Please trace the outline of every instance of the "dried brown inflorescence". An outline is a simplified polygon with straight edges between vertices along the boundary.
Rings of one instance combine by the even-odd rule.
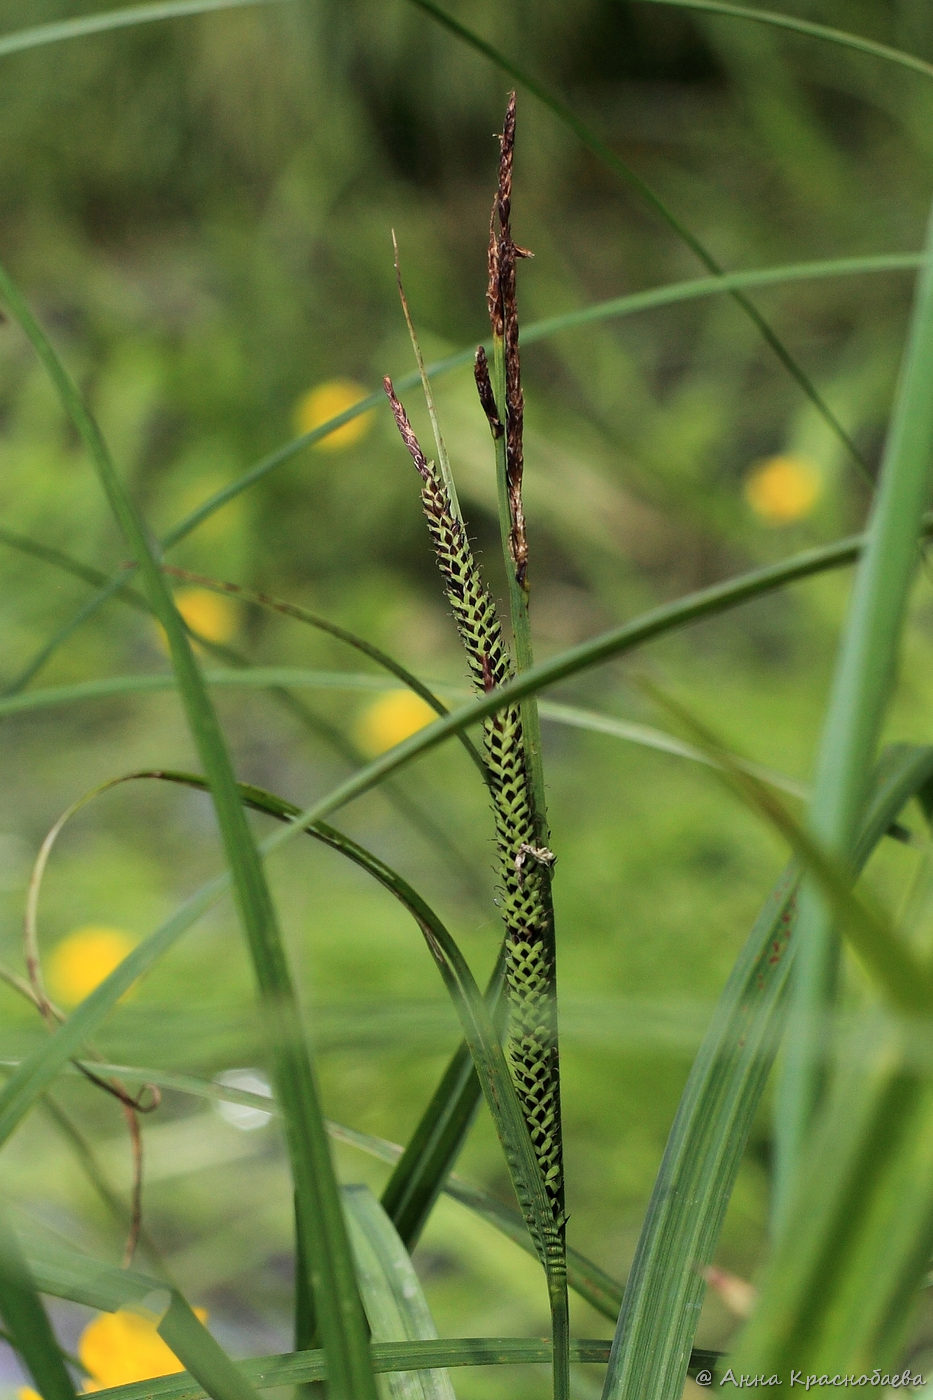
[[[530,251],[517,245],[512,238],[510,221],[515,122],[515,95],[513,91],[509,98],[500,144],[500,156],[498,182],[490,219],[487,302],[494,341],[501,342],[505,365],[505,416],[507,481],[510,517],[509,549],[519,587],[526,589],[528,555],[522,494],[523,456],[523,414],[524,410],[519,351],[519,326],[516,298],[516,266],[518,259],[532,256]],[[482,405],[493,423],[485,400]]]

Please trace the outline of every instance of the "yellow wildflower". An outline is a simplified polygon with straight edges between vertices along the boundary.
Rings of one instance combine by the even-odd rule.
[[[821,495],[823,483],[818,466],[812,459],[802,454],[780,454],[760,461],[747,474],[744,484],[745,499],[756,515],[767,524],[782,525],[801,519],[810,513]]]
[[[176,608],[189,627],[200,636],[209,641],[220,643],[229,641],[237,632],[237,609],[232,597],[204,588],[192,585],[180,588],[173,594]],[[163,646],[168,649],[164,630],[159,624],[158,630]]]
[[[85,1393],[180,1372],[184,1367],[156,1330],[159,1320],[156,1316],[120,1309],[113,1313],[104,1313],[93,1319],[84,1330],[78,1344],[78,1355],[82,1366],[90,1378]],[[202,1323],[208,1314],[202,1309],[194,1309]]]
[[[185,1368],[158,1333],[159,1319],[153,1315],[120,1309],[115,1312],[97,1315],[85,1328],[78,1343],[79,1360],[89,1379],[82,1393],[88,1394],[115,1386],[135,1383],[181,1372]],[[37,1391],[23,1386],[17,1390],[17,1400],[43,1400]],[[197,1308],[193,1311],[203,1323],[208,1316],[205,1310]]]
[[[317,385],[299,399],[294,412],[295,427],[300,434],[309,433],[350,408],[368,395],[368,390],[353,380],[338,378]],[[327,452],[338,452],[354,445],[365,437],[370,430],[372,422],[371,409],[330,432],[315,443],[316,449]]]
[[[361,750],[368,755],[375,756],[391,748],[437,718],[437,714],[424,700],[407,688],[385,693],[370,703],[358,718],[355,730],[356,740]]]
[[[210,641],[225,642],[233,637],[237,629],[237,611],[235,603],[229,596],[195,586],[189,586],[176,591],[174,598],[175,604],[184,621],[195,631]]]
[[[122,929],[101,925],[87,925],[75,929],[58,943],[49,956],[46,969],[49,987],[54,999],[65,1005],[75,1005],[89,995],[125,958],[135,946],[136,941]]]

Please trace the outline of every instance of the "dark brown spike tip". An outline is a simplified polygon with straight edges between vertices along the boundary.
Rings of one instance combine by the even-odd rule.
[[[498,411],[492,387],[488,363],[484,347],[480,345],[476,350],[474,362],[474,376],[481,404],[488,420],[494,439],[500,438],[504,430]]]
[[[396,394],[390,376],[384,376],[383,387],[391,405],[399,433],[419,473],[425,481],[431,480],[431,473],[424,455],[404,408]]]
[[[500,144],[500,159],[497,201],[497,212],[503,232],[507,232],[510,216],[513,154],[514,147],[516,116],[516,94],[514,89],[509,95]]]

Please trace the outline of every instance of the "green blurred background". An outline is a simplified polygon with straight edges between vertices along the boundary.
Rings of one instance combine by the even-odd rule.
[[[429,361],[485,336],[485,245],[508,75],[403,0],[295,0],[126,29],[0,58],[0,253],[77,377],[152,528],[160,532],[297,434],[296,406],[313,387],[349,377],[369,393],[413,366],[391,265],[394,228],[413,314]],[[525,352],[527,488],[537,649],[542,657],[695,587],[860,527],[870,488],[746,317],[726,296],[556,334]],[[645,3],[452,0],[450,11],[570,104],[730,270],[921,247],[933,153],[933,84],[877,59],[763,27]],[[784,854],[702,768],[616,739],[547,723],[545,741],[556,872],[571,1241],[623,1279],[685,1073],[721,985]],[[465,674],[426,543],[413,472],[384,407],[345,449],[303,451],[210,519],[171,553],[172,562],[298,602],[377,642],[425,678],[461,685]],[[327,1112],[354,1127],[403,1142],[456,1039],[455,1020],[415,928],[358,872],[309,842],[274,860],[270,872],[305,995]],[[190,1298],[208,1307],[218,1336],[240,1353],[289,1346],[289,1190],[275,1129],[240,1132],[199,1100],[172,1093],[146,1124],[145,1224]],[[665,724],[633,683],[644,674],[691,706],[739,752],[806,782],[845,598],[845,575],[803,584],[566,685],[554,697],[635,722]],[[536,255],[519,269],[523,325],[632,291],[703,274],[697,260],[643,201],[519,84],[513,231]],[[142,937],[220,864],[207,800],[149,782],[117,788],[78,816],[53,855],[39,910],[43,948],[84,925],[112,925]],[[20,928],[31,859],[59,811],[88,788],[141,766],[195,766],[178,704],[167,694],[56,707],[5,722],[1,831],[3,961],[21,968]],[[490,817],[474,771],[453,745],[341,815],[341,822],[431,898],[483,976],[496,946]],[[98,1048],[116,1060],[209,1076],[263,1061],[249,971],[231,908],[205,918],[112,1018]],[[4,525],[109,573],[126,555],[93,474],[22,334],[0,326],[0,485]],[[792,283],[755,294],[757,303],[874,467],[881,448],[912,288],[907,274]],[[217,694],[240,775],[305,806],[349,771],[345,743],[363,743],[372,690],[303,690],[312,728],[259,690]],[[543,1332],[546,1300],[533,1263],[453,1206],[442,1205],[418,1255],[442,1334]],[[53,1127],[37,1114],[6,1151],[6,1179],[34,1223],[115,1259],[123,1241]],[[90,596],[88,584],[6,546],[0,549],[3,672],[9,685]],[[491,447],[467,366],[434,386],[462,501],[495,587],[501,582]],[[145,617],[112,601],[53,654],[31,686],[167,669],[158,633]],[[253,662],[379,674],[336,642],[284,618],[233,602],[223,628]],[[933,58],[933,12],[926,0],[796,0],[794,12]],[[760,1256],[767,1206],[768,1120],[763,1113],[727,1222],[720,1263],[747,1276]],[[782,524],[755,513],[743,489],[756,463],[782,453],[807,462],[821,483],[814,506]],[[76,1080],[59,1094],[125,1195],[130,1154],[119,1108]],[[923,658],[933,614],[923,580],[891,734],[922,739],[931,688]],[[493,1135],[482,1116],[460,1164],[466,1176],[509,1198]],[[96,11],[93,4],[0,0],[0,32]],[[4,1055],[19,1054],[42,1034],[30,1009],[4,989]],[[482,1373],[456,1381],[462,1397],[534,1394],[538,1380]],[[343,1179],[382,1182],[384,1169],[340,1147]],[[704,1345],[729,1337],[729,1313],[712,1299],[700,1327]],[[405,816],[413,805],[449,837],[458,854],[446,855]],[[607,1323],[578,1308],[577,1331],[606,1336]],[[907,877],[896,856],[883,876],[893,890]],[[414,390],[406,400],[427,441],[427,420]]]

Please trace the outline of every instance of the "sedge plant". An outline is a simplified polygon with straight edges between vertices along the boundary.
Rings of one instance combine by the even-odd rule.
[[[329,634],[416,694],[437,718],[370,761],[330,732],[352,774],[303,807],[239,778],[215,700],[223,687],[262,688],[299,724],[316,729],[300,689],[366,685],[361,674],[263,666],[190,628],[175,605],[165,553],[229,500],[274,471],[309,442],[374,406],[378,393],[264,459],[156,541],[126,485],[86,399],[16,281],[0,266],[0,300],[35,352],[94,468],[130,559],[110,575],[11,528],[0,542],[95,590],[82,612],[42,645],[0,698],[2,717],[112,694],[172,688],[180,700],[199,771],[168,765],[125,771],[75,800],[42,843],[28,891],[25,975],[4,968],[8,993],[30,999],[49,1031],[33,1048],[7,1057],[0,1099],[0,1151],[30,1117],[45,1110],[108,1209],[127,1227],[122,1267],[24,1221],[5,1191],[0,1197],[0,1305],[5,1337],[45,1400],[73,1400],[80,1368],[61,1343],[50,1298],[144,1318],[173,1368],[110,1387],[115,1400],[243,1400],[284,1384],[340,1400],[479,1394],[481,1370],[461,1385],[461,1368],[543,1366],[539,1390],[560,1400],[601,1390],[603,1400],[678,1400],[690,1375],[704,1388],[766,1385],[777,1395],[823,1387],[921,1384],[908,1346],[933,1247],[933,1079],[928,1044],[933,985],[928,942],[929,864],[896,914],[858,881],[879,845],[923,846],[933,804],[933,747],[923,742],[883,745],[910,595],[928,533],[933,458],[933,225],[921,252],[730,275],[559,97],[431,0],[414,0],[439,26],[508,72],[648,201],[705,264],[709,278],[616,300],[522,329],[523,344],[677,299],[731,295],[859,471],[871,464],[748,295],[767,281],[919,267],[910,331],[872,507],[864,532],[683,596],[536,662],[532,646],[535,558],[524,498],[524,401],[519,350],[517,267],[529,254],[511,236],[516,94],[506,110],[487,252],[490,343],[384,385],[398,432],[415,468],[431,547],[472,686],[468,696],[426,682],[382,647],[298,605],[204,576],[200,583]],[[554,870],[540,725],[546,688],[804,578],[852,565],[857,569],[806,815],[802,817],[775,776],[732,752],[715,725],[651,680],[642,689],[673,733],[653,738],[705,768],[787,847],[787,865],[766,898],[718,999],[685,1085],[631,1261],[593,1261],[572,1245],[573,1175],[563,1159]],[[267,865],[269,857],[303,837],[347,860],[404,910],[442,981],[462,1034],[404,1147],[325,1118],[318,1066]],[[288,1168],[292,1233],[292,1346],[271,1357],[227,1353],[148,1228],[145,1191],[147,1118],[165,1092],[259,1108],[280,1125]],[[105,792],[127,784],[167,783],[211,799],[226,867],[139,943],[68,1013],[53,1004],[43,985],[39,910],[46,871],[62,831]],[[491,809],[502,947],[484,989],[449,924],[401,871],[329,818],[453,737],[459,740]],[[269,1094],[157,1065],[111,1062],[98,1038],[116,1003],[207,913],[232,894],[256,991]],[[421,1234],[441,1198],[450,1198],[499,1231],[542,1266],[551,1337],[439,1337],[415,1263]],[[775,1079],[773,1206],[761,1274],[743,1295],[749,1316],[725,1356],[697,1347],[698,1322],[745,1149],[770,1080]],[[506,628],[473,548],[431,396],[430,379],[470,360],[493,447],[507,604]],[[32,682],[85,618],[112,598],[158,619],[168,640],[171,672],[38,688]],[[86,1134],[58,1097],[79,1079],[116,1098],[130,1125],[134,1167],[132,1206],[123,1209]],[[238,0],[184,0],[42,26],[0,39],[0,56],[113,28],[221,8]],[[711,0],[685,0],[686,7],[744,24],[751,20],[930,75],[922,60],[833,28]],[[482,1102],[497,1132],[515,1203],[460,1179],[454,1169]],[[335,1141],[391,1166],[380,1193],[340,1182]],[[426,456],[399,395],[421,379],[436,427],[437,462]],[[457,856],[434,820],[398,791],[397,810],[419,822],[449,863]],[[576,1337],[571,1328],[571,1292],[606,1319],[600,1337]],[[844,971],[853,962],[861,979],[858,1036],[847,1026]],[[549,715],[597,728],[600,719],[552,706]],[[261,838],[248,813],[275,824]]]

